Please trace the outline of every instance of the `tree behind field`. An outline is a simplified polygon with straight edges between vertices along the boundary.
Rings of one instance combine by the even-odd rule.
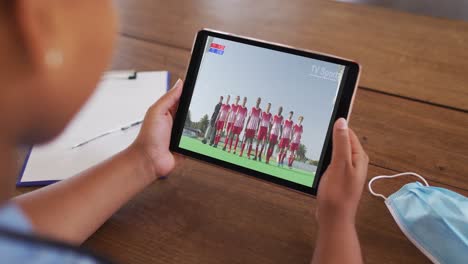
[[[205,114],[198,122],[191,122],[191,126],[190,127],[195,129],[199,129],[203,134],[205,133],[207,128],[208,128],[209,122],[208,115]]]
[[[309,160],[308,163],[315,166],[318,166],[318,161],[316,160]]]
[[[191,114],[190,109],[187,114],[187,115],[184,125],[186,127],[192,127]]]
[[[198,123],[198,129],[199,129],[203,132],[201,133],[205,133],[207,128],[209,124],[209,118],[207,114],[205,114],[200,120]]]
[[[306,155],[307,149],[305,145],[301,144],[299,145],[299,149],[296,151],[297,159],[301,161],[305,161],[307,160]]]

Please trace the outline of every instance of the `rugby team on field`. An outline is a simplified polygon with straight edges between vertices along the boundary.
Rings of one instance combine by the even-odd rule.
[[[279,152],[277,158],[277,162],[278,166],[284,166],[284,160],[287,155],[288,149],[290,154],[288,161],[288,167],[291,168],[296,156],[296,152],[299,148],[300,143],[303,130],[303,116],[298,116],[298,123],[294,124],[293,119],[293,111],[289,112],[288,119],[284,120],[282,115],[283,107],[280,106],[276,115],[272,116],[270,112],[271,103],[267,104],[265,111],[260,108],[261,98],[257,98],[256,104],[249,113],[246,107],[247,97],[243,98],[242,105],[239,104],[240,97],[236,96],[235,101],[231,106],[229,103],[230,99],[230,95],[228,95],[225,102],[221,104],[214,124],[216,132],[212,146],[217,148],[220,141],[222,133],[224,132],[225,138],[223,149],[225,151],[236,153],[240,135],[243,130],[244,132],[241,149],[239,156],[242,157],[246,146],[248,147],[247,156],[249,160],[252,150],[253,140],[256,139],[256,143],[255,154],[253,160],[261,161],[264,148],[266,147],[266,163],[267,165],[274,151],[275,145],[278,144]],[[235,139],[234,149],[232,146]],[[219,101],[222,102],[222,95]]]

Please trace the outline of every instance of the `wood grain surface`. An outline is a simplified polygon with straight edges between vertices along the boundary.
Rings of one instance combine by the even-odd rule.
[[[309,263],[313,252],[317,227],[314,216],[316,205],[316,199],[250,178],[240,174],[192,160],[187,158],[166,181],[156,182],[113,216],[91,239],[86,242],[85,246],[106,254],[122,263]],[[365,190],[358,214],[357,227],[366,263],[430,263],[403,235],[391,217],[382,200],[372,196]],[[375,189],[386,194],[397,191],[403,184],[415,179],[410,178],[376,182]],[[368,175],[387,174],[393,172],[371,165]],[[438,184],[435,185],[453,189],[467,195],[467,191]]]
[[[405,171],[415,171],[426,177],[431,185],[440,186],[468,196],[468,137],[468,51],[468,23],[412,15],[379,8],[323,1],[237,0],[168,0],[115,0],[121,19],[121,28],[111,69],[166,70],[171,71],[172,83],[179,77],[184,77],[195,32],[203,26],[330,53],[357,60],[364,68],[361,84],[356,97],[350,124],[355,129],[371,159],[368,177]],[[309,263],[313,253],[317,226],[315,219],[316,200],[311,197],[251,178],[235,172],[186,158],[176,167],[167,180],[157,181],[133,199],[104,224],[84,245],[121,263]],[[357,227],[366,263],[431,263],[407,240],[393,220],[381,198],[372,197],[365,188],[357,217]],[[410,177],[377,182],[374,189],[387,195],[397,191],[403,184],[416,180]],[[16,195],[30,191],[36,188],[19,188]]]
[[[191,48],[193,38],[197,30],[206,27],[221,30],[329,53],[353,59],[362,64],[364,72],[361,81],[362,86],[390,93],[468,111],[468,53],[465,49],[468,45],[468,23],[408,14],[380,8],[327,1],[307,0],[263,0],[249,1],[219,0],[215,1],[205,0],[178,0],[172,1],[156,0],[141,0],[137,1],[117,0],[121,18],[121,34],[187,50]]]

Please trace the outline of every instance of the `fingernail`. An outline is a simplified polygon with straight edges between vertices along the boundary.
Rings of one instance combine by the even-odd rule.
[[[341,129],[344,130],[348,128],[348,125],[346,119],[342,118],[339,118],[336,123],[336,125],[337,129]]]
[[[176,82],[174,86],[174,88],[178,87],[182,85],[182,80],[179,78]]]

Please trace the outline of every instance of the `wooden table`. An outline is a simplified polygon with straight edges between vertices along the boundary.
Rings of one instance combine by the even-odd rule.
[[[356,60],[363,64],[363,74],[357,95],[351,121],[371,159],[368,177],[407,171],[415,171],[425,176],[432,185],[444,187],[468,195],[468,52],[468,23],[406,14],[380,8],[323,1],[297,0],[292,1],[276,0],[237,1],[231,0],[138,0],[120,0],[115,2],[121,15],[121,26],[112,69],[167,70],[171,72],[173,82],[179,77],[184,77],[194,35],[199,28],[207,27],[334,54]],[[246,177],[240,174],[187,159],[177,167],[167,180],[153,184],[119,211],[86,242],[85,246],[102,253],[122,263],[309,263],[313,252],[317,227],[314,216],[316,205],[315,199]],[[365,189],[358,215],[357,226],[366,263],[430,263],[406,238],[392,219],[382,200],[372,197]],[[375,188],[387,195],[414,178],[382,181]]]

